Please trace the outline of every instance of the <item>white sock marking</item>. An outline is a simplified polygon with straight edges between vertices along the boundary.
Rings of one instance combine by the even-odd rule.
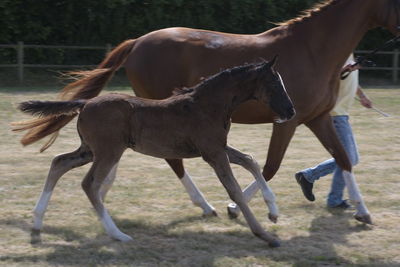
[[[100,215],[100,219],[108,235],[115,239],[125,242],[132,240],[132,237],[129,236],[120,231],[113,221],[111,217],[108,213],[106,209],[104,209],[102,214]]]
[[[189,175],[189,174],[185,172],[183,177],[180,180],[185,188],[191,199],[194,205],[201,207],[206,215],[209,214],[213,213],[215,209],[210,205],[204,197],[204,196],[198,188],[194,183],[192,179]]]
[[[37,230],[40,230],[42,227],[44,214],[46,210],[50,199],[52,194],[52,191],[47,192],[43,191],[42,192],[36,205],[33,212],[34,217],[33,228]]]
[[[353,173],[351,173],[347,171],[343,171],[343,176],[347,187],[350,200],[356,205],[357,213],[359,215],[365,215],[369,214],[367,207],[366,207],[359,189],[354,177]]]

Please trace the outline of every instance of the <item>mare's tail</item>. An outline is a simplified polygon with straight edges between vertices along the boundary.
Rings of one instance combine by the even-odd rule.
[[[99,66],[95,70],[71,72],[70,74],[77,77],[77,80],[67,85],[62,91],[60,95],[62,100],[68,100],[89,99],[97,96],[116,71],[124,64],[128,56],[135,44],[135,40],[131,39],[124,42],[110,52]],[[29,121],[16,123],[13,125],[18,125],[17,131],[30,130],[21,138],[21,143],[25,146],[33,143],[51,134],[53,134],[52,138],[42,147],[41,152],[48,148],[55,140],[58,134],[58,131],[73,119],[77,113],[65,114],[55,116],[43,113],[43,116]]]

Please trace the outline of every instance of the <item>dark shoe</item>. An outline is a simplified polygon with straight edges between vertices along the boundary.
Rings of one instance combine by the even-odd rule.
[[[339,205],[333,207],[329,207],[329,208],[334,209],[344,209],[342,210],[354,209],[354,207],[352,205],[347,202],[347,200],[343,200]]]
[[[295,174],[295,177],[297,182],[301,187],[303,193],[306,199],[310,201],[314,201],[315,199],[315,197],[313,193],[312,192],[313,187],[313,183],[308,182],[302,173],[300,172],[299,172]]]

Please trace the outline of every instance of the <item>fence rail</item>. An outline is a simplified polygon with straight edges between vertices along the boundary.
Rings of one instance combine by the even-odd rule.
[[[28,64],[24,63],[25,53],[25,49],[33,48],[46,49],[63,49],[86,50],[102,50],[106,53],[111,51],[112,47],[109,43],[104,46],[74,46],[52,45],[36,45],[24,44],[23,42],[19,42],[16,44],[0,44],[0,48],[8,48],[15,49],[17,54],[17,64],[0,64],[0,68],[8,68],[13,67],[17,68],[17,74],[19,82],[22,83],[24,80],[24,68],[53,68],[57,69],[68,68],[73,68],[94,67],[98,65],[76,65],[43,64]]]
[[[66,68],[74,68],[93,67],[97,65],[67,65],[45,64],[28,64],[24,63],[25,49],[33,48],[50,49],[69,49],[84,50],[82,49],[91,50],[104,50],[107,54],[107,52],[111,51],[112,47],[109,43],[104,46],[74,46],[52,45],[36,45],[24,44],[23,42],[19,42],[16,44],[0,44],[0,49],[3,48],[15,49],[17,54],[17,60],[16,64],[0,64],[0,68],[16,68],[17,72],[18,80],[22,83],[24,79],[24,68],[53,68],[57,69]],[[378,70],[391,71],[391,76],[393,84],[399,82],[399,72],[400,68],[399,65],[399,61],[400,51],[396,49],[397,50],[391,51],[381,51],[376,54],[383,55],[391,55],[392,59],[392,63],[391,66],[386,66],[380,67],[376,66],[372,67],[366,67],[363,69],[370,70]],[[360,50],[355,52],[356,55],[361,55],[369,53],[371,51],[364,50]]]

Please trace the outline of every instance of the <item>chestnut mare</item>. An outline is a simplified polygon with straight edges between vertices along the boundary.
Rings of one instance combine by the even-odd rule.
[[[335,159],[338,165],[345,171],[346,183],[351,200],[355,202],[357,210],[355,218],[371,224],[371,218],[357,187],[350,162],[336,134],[329,114],[337,98],[340,71],[347,58],[367,31],[381,25],[397,35],[400,13],[400,0],[329,0],[311,9],[302,16],[286,22],[275,28],[256,35],[243,35],[184,28],[170,28],[152,32],[136,39],[127,40],[114,49],[95,70],[76,73],[81,75],[80,79],[66,86],[62,95],[64,99],[87,99],[98,95],[106,83],[117,69],[124,65],[128,77],[137,96],[155,99],[162,99],[171,95],[172,88],[195,85],[200,79],[226,68],[279,54],[280,60],[277,68],[282,75],[297,112],[295,118],[285,124],[274,124],[266,162],[262,174],[268,182],[277,172],[289,143],[298,124],[306,124]],[[45,149],[53,142],[58,131],[74,117],[73,114],[56,117],[45,117],[26,123],[25,128],[30,130],[21,141],[24,145],[30,144],[48,135],[54,134]],[[271,109],[254,101],[249,101],[239,106],[233,117],[233,123],[272,123],[274,114]],[[179,178],[190,179],[180,159],[166,159]],[[245,189],[246,200],[250,200],[258,186],[254,183]],[[229,209],[232,216],[237,216],[239,211],[233,203]],[[205,202],[201,194],[194,193],[195,197]],[[213,207],[209,207],[204,210],[205,215]]]
[[[121,94],[112,94],[96,97],[90,100],[54,101],[30,101],[19,104],[20,110],[34,115],[57,116],[65,114],[79,114],[77,127],[82,144],[76,151],[58,156],[54,159],[43,191],[34,211],[34,233],[40,233],[44,214],[54,187],[61,176],[73,168],[93,162],[92,166],[82,182],[82,186],[95,209],[107,233],[116,240],[129,241],[131,237],[121,232],[114,223],[103,204],[104,199],[115,178],[117,165],[123,152],[128,148],[144,154],[162,158],[186,158],[201,157],[212,166],[233,201],[238,204],[253,233],[260,238],[268,242],[271,247],[279,246],[279,242],[270,234],[263,230],[244,200],[242,192],[232,173],[229,162],[241,165],[251,172],[262,189],[265,201],[270,209],[270,216],[278,216],[274,196],[263,177],[257,163],[250,157],[227,145],[227,136],[229,131],[231,115],[236,107],[243,102],[253,99],[270,108],[277,113],[276,121],[284,122],[295,115],[291,100],[287,94],[279,74],[273,70],[275,60],[269,63],[250,64],[226,70],[213,76],[193,87],[176,91],[174,95],[164,100],[152,100]]]

